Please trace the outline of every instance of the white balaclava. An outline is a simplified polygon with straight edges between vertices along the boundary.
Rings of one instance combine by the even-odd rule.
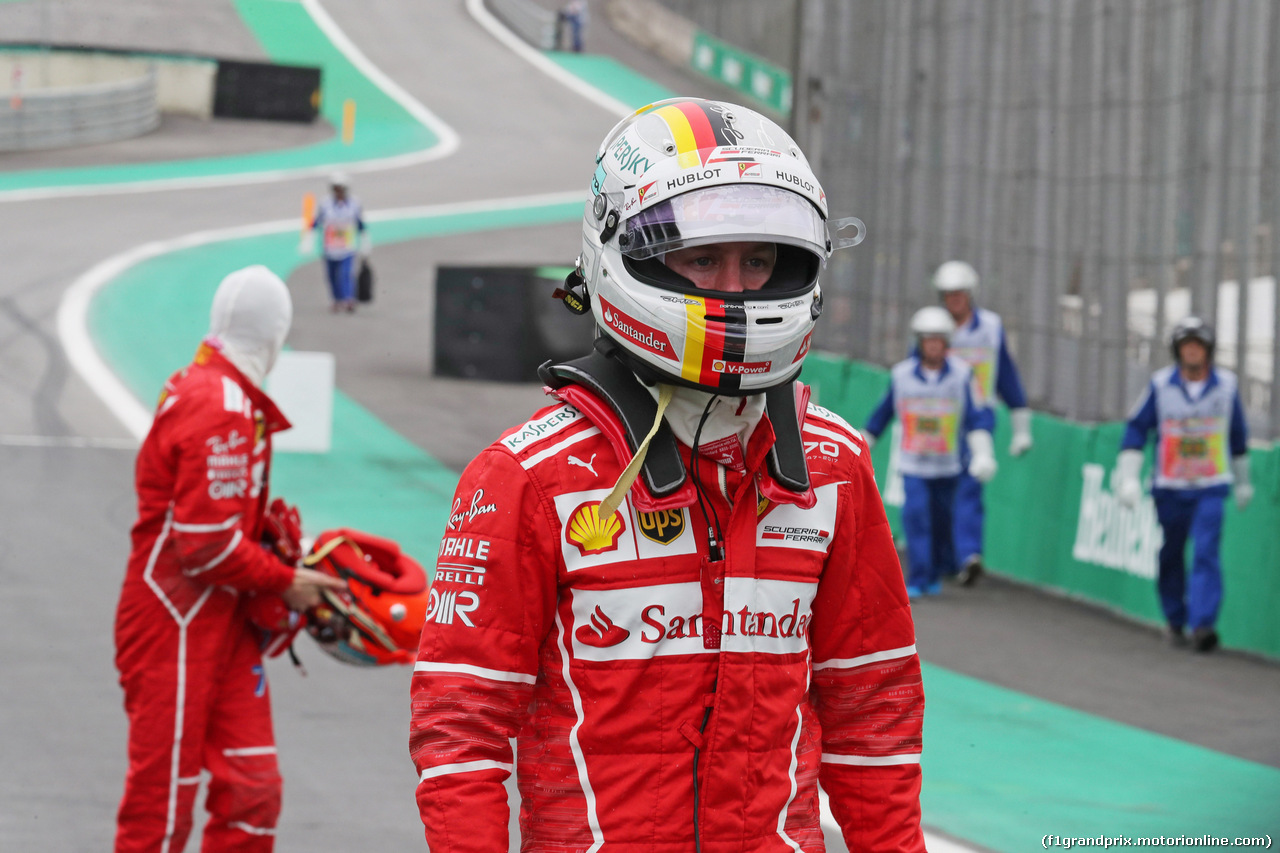
[[[259,388],[274,364],[291,326],[292,308],[290,294],[284,282],[264,265],[254,265],[232,272],[220,283],[212,302],[209,334],[206,340],[217,349]]]
[[[756,394],[744,398],[719,396],[714,403],[698,437],[700,446],[704,447],[731,436],[737,436],[745,456],[748,440],[764,414],[765,394]],[[699,423],[713,394],[697,389],[677,386],[673,390],[672,398],[665,412],[665,418],[677,440],[687,446],[693,445]],[[651,396],[657,397],[657,387],[644,386]]]

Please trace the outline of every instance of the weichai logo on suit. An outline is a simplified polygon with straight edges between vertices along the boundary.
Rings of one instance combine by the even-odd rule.
[[[685,518],[683,510],[662,510],[651,512],[638,512],[636,518],[638,528],[642,535],[655,542],[666,545],[675,541],[685,530]]]

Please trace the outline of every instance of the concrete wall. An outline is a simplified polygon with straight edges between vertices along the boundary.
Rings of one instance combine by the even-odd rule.
[[[540,50],[556,50],[556,13],[544,8],[531,0],[486,0],[486,5],[491,12],[524,40]]]
[[[14,93],[15,68],[20,69],[20,90],[29,98],[41,90],[60,89],[139,79],[154,70],[156,99],[159,111],[211,118],[217,60],[196,58],[113,54],[82,51],[44,51],[19,49],[0,51],[0,97],[8,98]]]
[[[697,29],[693,22],[669,10],[653,0],[606,0],[605,12],[611,24],[616,30],[641,47],[655,54],[676,67],[688,69],[692,65],[695,36]]]

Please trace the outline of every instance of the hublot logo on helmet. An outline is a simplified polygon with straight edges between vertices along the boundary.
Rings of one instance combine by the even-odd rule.
[[[784,181],[802,189],[810,193],[814,192],[815,188],[813,184],[796,175],[775,169],[775,177],[780,180]]]
[[[695,183],[702,181],[720,177],[722,169],[718,168],[708,168],[698,171],[690,172],[679,176],[666,182],[666,189],[672,190]]]

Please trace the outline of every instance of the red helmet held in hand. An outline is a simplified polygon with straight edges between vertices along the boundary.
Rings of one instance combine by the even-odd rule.
[[[401,551],[397,543],[371,534],[344,528],[322,532],[303,564],[347,581],[348,591],[323,590],[323,603],[308,611],[306,630],[328,654],[345,663],[366,666],[412,663],[426,616],[429,598],[427,577],[421,565]]]

